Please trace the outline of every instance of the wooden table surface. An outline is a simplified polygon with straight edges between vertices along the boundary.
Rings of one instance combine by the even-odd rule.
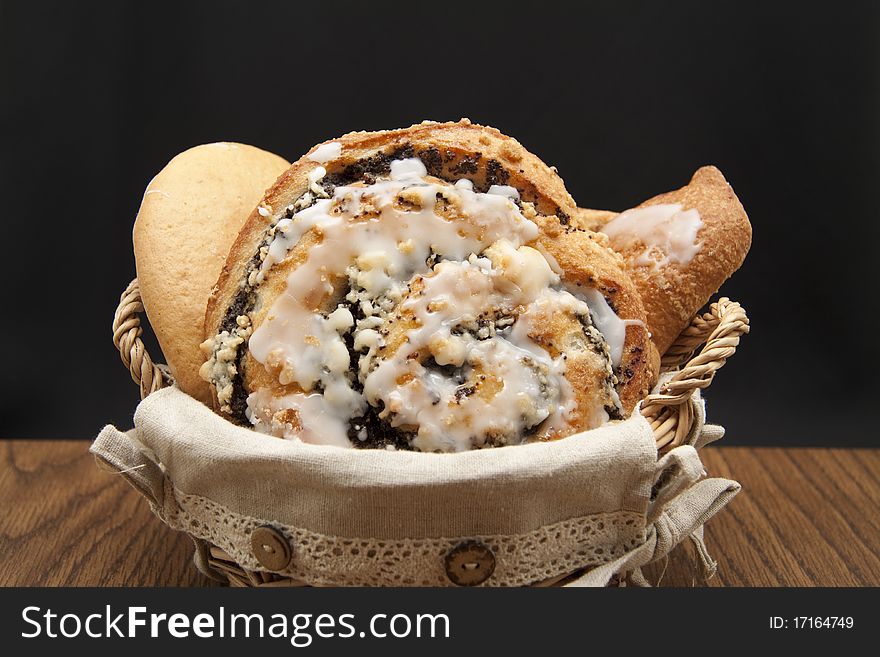
[[[706,526],[706,543],[719,568],[709,586],[880,586],[880,450],[804,449],[710,447],[701,453],[710,475],[736,479],[744,485],[741,493]],[[135,586],[212,584],[192,566],[192,543],[186,535],[168,529],[152,515],[146,502],[120,477],[98,469],[88,451],[88,441],[62,440],[58,441],[0,441],[0,585],[75,586],[131,585]],[[683,546],[674,551],[660,583],[664,586],[690,586],[687,549]],[[648,578],[661,574],[653,567]]]

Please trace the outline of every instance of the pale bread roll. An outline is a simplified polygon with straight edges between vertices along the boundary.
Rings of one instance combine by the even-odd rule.
[[[282,158],[269,152],[243,144],[221,142],[194,147],[174,157],[148,185],[134,226],[133,237],[137,274],[144,307],[172,374],[183,391],[207,404],[211,403],[211,389],[197,374],[203,360],[199,345],[202,340],[203,323],[207,301],[237,234],[267,189],[290,164]]]

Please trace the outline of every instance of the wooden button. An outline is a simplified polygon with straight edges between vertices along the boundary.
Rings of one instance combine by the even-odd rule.
[[[253,529],[251,536],[251,546],[254,556],[262,566],[272,571],[280,571],[286,568],[290,562],[292,553],[289,543],[278,530],[270,526],[263,526]]]
[[[495,556],[487,546],[475,541],[469,541],[459,544],[446,555],[445,562],[446,573],[451,582],[460,586],[472,586],[480,584],[489,579],[495,570]]]

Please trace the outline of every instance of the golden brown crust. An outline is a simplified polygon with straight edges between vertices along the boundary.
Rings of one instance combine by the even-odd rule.
[[[695,173],[688,185],[677,190],[658,195],[637,206],[642,207],[660,204],[681,204],[684,211],[696,207],[703,223],[696,237],[702,245],[689,264],[667,263],[658,267],[642,266],[638,261],[643,248],[636,243],[620,250],[644,304],[653,341],[662,355],[695,315],[728,278],[740,267],[750,247],[752,231],[746,212],[722,173],[715,166],[704,166]],[[587,217],[592,228],[598,230],[617,215],[595,211],[580,209],[578,216]]]
[[[568,232],[544,228],[544,233],[538,240],[542,247],[554,257],[562,270],[566,272],[565,280],[573,285],[597,289],[621,319],[641,320],[647,324],[647,316],[642,301],[625,269],[624,260],[607,246],[607,237],[600,233],[580,231]],[[637,402],[645,397],[654,385],[659,371],[659,355],[644,326],[632,325],[626,328],[626,338],[618,376],[620,381],[618,390],[625,412],[630,413]]]
[[[447,179],[468,178],[479,188],[493,183],[510,185],[518,190],[523,201],[534,204],[542,234],[537,240],[539,248],[559,263],[567,283],[599,289],[620,318],[646,321],[647,317],[635,287],[625,270],[623,260],[607,246],[607,238],[582,230],[575,218],[577,208],[558,175],[516,141],[492,128],[482,127],[465,120],[455,123],[424,123],[404,129],[370,133],[352,133],[333,141],[341,143],[341,156],[323,165],[331,176],[343,170],[345,166],[381,154],[388,154],[410,146],[426,162],[430,173]],[[269,219],[255,209],[236,239],[208,305],[205,317],[205,338],[213,338],[221,326],[269,226]],[[643,325],[634,324],[627,328],[619,391],[624,410],[628,413],[655,382],[659,359]],[[268,191],[261,204],[271,214],[295,202],[308,188],[307,174],[318,166],[306,155],[291,166]],[[279,292],[287,273],[308,250],[295,248],[290,252],[287,260],[272,268],[261,286],[267,286],[265,298],[272,300]],[[240,372],[244,378],[264,385],[274,377],[246,353]],[[586,367],[580,376],[577,367],[572,367],[571,382],[580,392],[596,385]],[[253,313],[253,325],[257,327],[267,311],[265,304]],[[315,308],[327,300],[315,299]],[[432,162],[435,153],[440,159]]]
[[[289,164],[278,156],[251,146],[224,142],[197,146],[177,155],[148,184],[133,230],[134,251],[141,296],[149,319],[170,369],[181,389],[207,404],[211,403],[211,388],[197,375],[203,358],[198,346],[202,339],[202,324],[207,300],[232,244],[247,217],[268,186]]]
[[[603,225],[615,217],[618,213],[614,211],[590,209],[578,207],[575,212],[573,219],[574,224],[578,227],[590,231],[599,231]]]

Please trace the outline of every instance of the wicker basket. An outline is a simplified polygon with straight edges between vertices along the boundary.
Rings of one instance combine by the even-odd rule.
[[[681,445],[691,431],[697,413],[693,399],[694,391],[707,388],[711,383],[715,374],[735,352],[741,336],[749,331],[748,317],[739,304],[725,297],[710,305],[708,313],[696,316],[662,358],[661,369],[667,373],[667,379],[657,392],[646,397],[639,408],[651,426],[659,455],[664,454]],[[121,296],[113,321],[113,341],[134,382],[139,385],[142,398],[174,382],[166,366],[153,362],[141,340],[142,330],[139,314],[144,311],[136,278],[129,285]],[[196,546],[196,562],[201,569],[232,586],[250,587],[305,586],[304,582],[288,576],[242,567],[223,550],[193,536]],[[541,582],[537,585],[556,585],[579,574],[569,573]]]

